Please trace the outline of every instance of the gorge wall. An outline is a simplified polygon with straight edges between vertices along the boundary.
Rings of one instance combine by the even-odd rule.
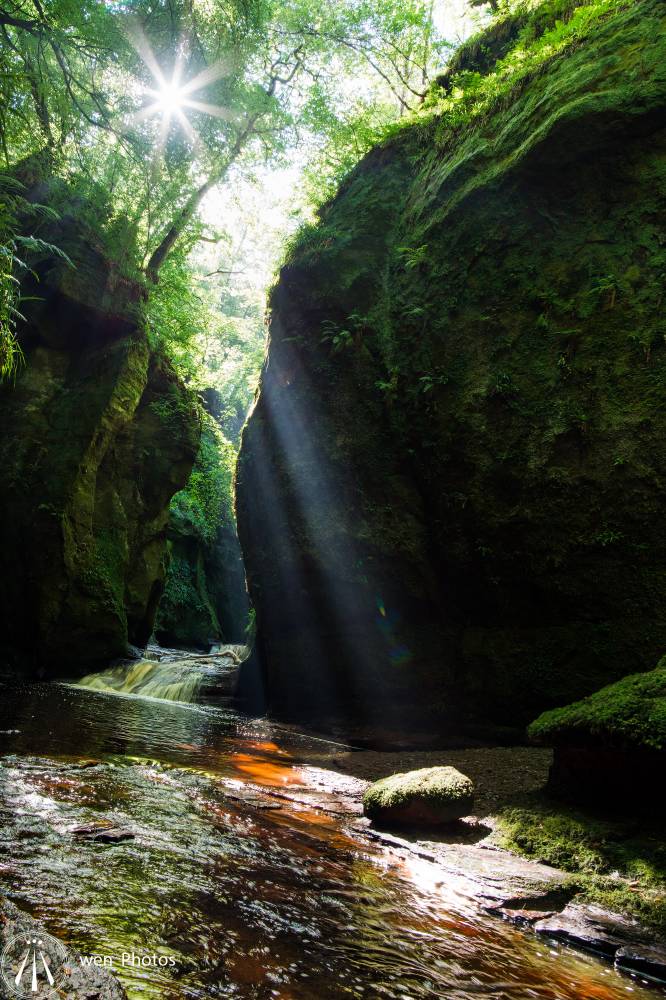
[[[25,282],[25,295],[36,297],[22,306],[26,319],[20,338],[26,361],[14,383],[0,389],[0,492],[3,514],[0,531],[0,595],[6,626],[0,643],[2,665],[26,674],[73,675],[89,671],[92,664],[127,654],[128,643],[142,645],[149,639],[164,580],[167,524],[171,496],[186,483],[198,448],[200,425],[194,401],[164,358],[150,347],[139,318],[140,287],[120,276],[91,227],[85,225],[76,207],[39,233],[69,255],[74,266],[45,252],[31,263],[39,280]],[[39,201],[49,201],[49,186],[42,184],[29,196]]]
[[[234,518],[232,494],[236,450],[224,435],[214,415],[204,411],[201,439],[193,470],[186,486],[172,498],[168,529],[169,566],[155,624],[155,634],[161,645],[207,649],[215,642],[245,643],[249,612],[243,564]]]
[[[666,330],[663,307],[666,266],[666,10],[658,0],[633,3],[550,3],[469,45],[457,62],[460,73],[441,77],[438,108],[370,152],[295,244],[272,296],[269,354],[253,414],[244,431],[237,482],[237,512],[250,592],[257,616],[257,650],[269,704],[276,714],[301,718],[340,716],[403,722],[415,717],[460,722],[467,715],[521,723],[544,707],[570,701],[630,672],[652,667],[666,647],[666,532],[663,515],[666,462]]]

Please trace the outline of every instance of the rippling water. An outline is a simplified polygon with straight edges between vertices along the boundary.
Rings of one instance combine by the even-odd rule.
[[[512,1000],[618,1000],[621,996],[645,1000],[665,995],[594,960],[545,943],[503,923],[482,916],[441,882],[436,869],[427,862],[407,861],[359,839],[340,817],[274,796],[283,785],[308,783],[298,758],[318,752],[315,740],[270,729],[265,722],[244,719],[230,709],[186,705],[59,686],[35,685],[0,690],[1,887],[57,934],[87,954],[110,955],[130,997],[190,998],[215,997],[303,1000],[334,998],[475,1000],[481,996]],[[134,833],[134,839],[109,845],[74,836],[72,828],[102,818]],[[172,956],[174,967],[121,966],[122,954]]]

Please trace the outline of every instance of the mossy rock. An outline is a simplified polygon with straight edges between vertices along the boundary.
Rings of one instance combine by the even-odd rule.
[[[364,814],[373,821],[393,825],[440,825],[450,823],[470,813],[474,803],[474,786],[471,780],[453,767],[445,766],[420,769],[390,776],[373,783],[364,794],[363,803]]]
[[[475,39],[454,62],[450,89],[362,160],[312,224],[295,239],[271,298],[269,352],[257,401],[243,434],[237,481],[238,518],[270,711],[303,722],[332,717],[415,732],[431,725],[449,734],[473,720],[523,726],[545,709],[575,701],[632,672],[649,670],[666,648],[666,529],[663,517],[663,482],[666,465],[666,347],[662,298],[666,259],[660,222],[666,209],[666,6],[656,0],[628,3],[551,1],[529,6],[519,20]]]
[[[170,556],[165,585],[155,624],[155,636],[164,645],[207,648],[212,641],[244,642],[248,607],[242,558],[236,531],[233,507],[233,479],[236,457],[234,446],[224,435],[216,418],[202,410],[202,431],[198,454],[187,485],[172,498],[168,529]]]
[[[661,751],[666,750],[666,655],[652,671],[630,675],[573,704],[545,712],[528,727],[528,735],[533,741],[555,746],[596,747],[632,750]]]
[[[4,515],[0,525],[0,597],[5,625],[0,641],[0,663],[22,674],[75,676],[90,671],[92,665],[127,655],[128,645],[143,646],[150,636],[165,574],[166,533],[170,499],[187,482],[198,447],[200,428],[192,394],[163,356],[152,348],[135,306],[140,289],[120,280],[102,248],[91,244],[90,230],[72,213],[60,229],[49,230],[47,238],[68,252],[77,268],[70,275],[46,255],[34,264],[41,281],[34,290],[27,275],[21,290],[27,298],[19,336],[26,361],[13,383],[0,386],[0,502]]]

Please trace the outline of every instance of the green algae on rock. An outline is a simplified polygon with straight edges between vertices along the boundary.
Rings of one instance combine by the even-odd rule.
[[[446,766],[425,768],[386,777],[372,784],[366,791],[363,798],[364,814],[372,820],[381,823],[400,825],[438,825],[452,822],[470,813],[474,803],[474,786],[471,780],[455,768]]]

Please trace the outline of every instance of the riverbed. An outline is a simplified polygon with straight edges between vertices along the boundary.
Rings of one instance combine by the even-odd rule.
[[[110,964],[131,998],[240,998],[310,1000],[333,998],[382,998],[389,1000],[500,998],[504,1000],[617,1000],[621,997],[652,1000],[665,992],[622,974],[602,962],[537,938],[480,912],[426,860],[402,856],[360,836],[339,781],[327,794],[323,769],[302,763],[321,752],[322,741],[240,715],[230,704],[196,705],[53,684],[22,684],[0,690],[0,807],[2,811],[0,889],[74,949]],[[309,783],[330,800],[328,809],[313,808],[306,795],[283,796],[292,784],[306,789]],[[94,838],[108,826],[126,838],[108,843]]]

